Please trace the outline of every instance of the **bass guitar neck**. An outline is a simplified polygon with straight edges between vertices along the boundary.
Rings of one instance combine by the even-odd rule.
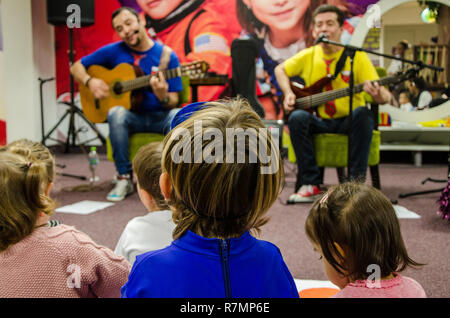
[[[308,87],[300,89],[291,83],[291,88],[296,96],[295,108],[300,109],[308,109],[315,108],[323,104],[336,99],[346,97],[350,95],[350,88],[348,87],[322,92],[324,87],[331,82],[331,77],[325,77]],[[378,80],[372,81],[372,83],[377,83],[382,86],[394,83],[398,83],[415,76],[417,70],[413,69],[402,74],[393,76],[385,77]],[[363,91],[364,84],[354,85],[353,91],[354,95]]]

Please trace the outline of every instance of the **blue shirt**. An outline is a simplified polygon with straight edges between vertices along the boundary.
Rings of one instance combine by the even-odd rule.
[[[127,46],[124,42],[120,41],[102,47],[96,51],[82,58],[81,62],[87,70],[92,65],[100,65],[106,68],[111,69],[122,63],[134,64],[139,66],[145,75],[152,74],[152,67],[159,67],[160,59],[164,46],[156,42],[154,44],[149,50],[142,52],[136,51]],[[163,107],[157,97],[149,90],[143,89],[143,100],[140,107],[141,111],[162,111]],[[167,80],[169,88],[168,92],[178,92],[182,90],[182,84],[181,77],[175,77]],[[168,69],[179,67],[180,65],[178,58],[172,50],[170,58],[170,61],[168,65]]]
[[[162,298],[222,298],[226,297],[243,298],[295,298],[299,297],[293,278],[284,262],[279,249],[272,243],[256,239],[247,232],[240,237],[223,240],[214,238],[205,238],[188,230],[183,236],[164,249],[153,251],[137,256],[127,283],[121,288],[122,298],[131,298],[153,297]]]

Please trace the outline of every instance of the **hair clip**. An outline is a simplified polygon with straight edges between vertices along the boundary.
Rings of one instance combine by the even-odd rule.
[[[32,163],[31,162],[27,162],[26,164],[29,169]]]
[[[327,192],[321,199],[319,203],[322,204],[326,202],[328,198],[329,194],[329,192]]]
[[[192,114],[199,110],[201,110],[206,102],[196,102],[185,106],[175,115],[171,122],[170,128],[171,130],[175,128],[175,127],[183,122],[187,119],[192,116]]]

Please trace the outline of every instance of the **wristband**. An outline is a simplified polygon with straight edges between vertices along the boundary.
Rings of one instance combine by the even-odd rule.
[[[91,77],[89,77],[87,81],[86,79],[85,86],[88,87],[88,85],[89,81],[93,78]]]

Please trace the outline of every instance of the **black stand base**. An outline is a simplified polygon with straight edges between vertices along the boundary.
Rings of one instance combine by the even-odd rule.
[[[45,145],[45,141],[48,139],[62,143],[60,140],[54,139],[50,137],[51,135],[67,116],[69,116],[69,127],[65,143],[65,153],[68,153],[71,146],[73,147],[76,146],[76,142],[78,131],[75,127],[75,114],[82,118],[95,133],[96,133],[97,137],[88,140],[77,146],[83,146],[87,143],[98,138],[102,143],[104,147],[106,144],[106,140],[104,136],[100,132],[94,124],[93,124],[87,119],[79,108],[69,102],[61,102],[69,107],[64,114],[51,130],[43,137],[41,143]]]
[[[424,191],[410,193],[404,194],[399,194],[399,198],[405,198],[410,196],[426,194],[433,193],[442,192],[444,188],[440,188],[442,189],[436,189]]]

